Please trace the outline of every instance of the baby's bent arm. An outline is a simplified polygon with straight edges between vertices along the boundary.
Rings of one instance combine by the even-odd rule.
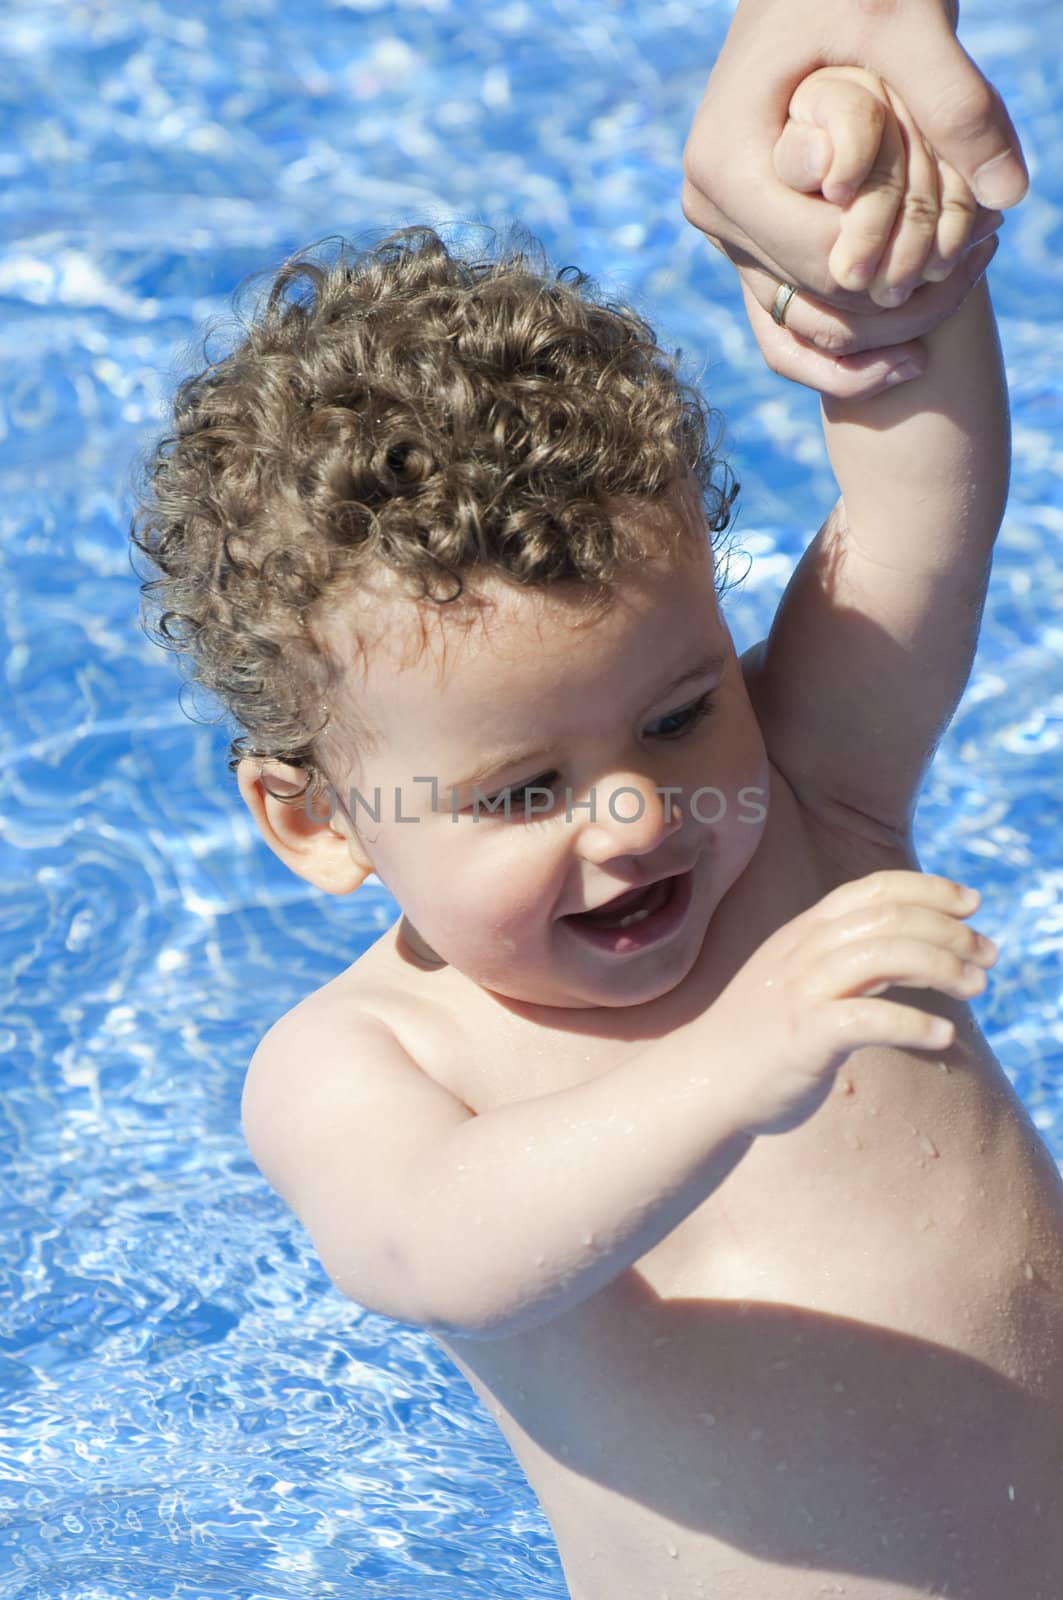
[[[243,1129],[256,1164],[303,1222],[334,1285],[372,1310],[456,1337],[497,1339],[548,1322],[600,1290],[660,1241],[720,1185],[753,1144],[720,1090],[729,1075],[707,1071],[708,1041],[696,1035],[652,1043],[643,1053],[585,1084],[476,1115],[419,1069],[387,1028],[368,1018],[342,1024],[305,1013],[282,1018],[255,1053],[244,1094]]]
[[[879,872],[843,884],[767,938],[705,1011],[588,1082],[477,1115],[415,1064],[388,1029],[373,1018],[304,1005],[273,1027],[254,1057],[244,1094],[243,1125],[256,1164],[305,1224],[334,1285],[362,1305],[454,1337],[491,1339],[525,1332],[564,1314],[603,1289],[662,1240],[721,1185],[759,1136],[785,1135],[815,1114],[831,1092],[837,1071],[853,1050],[872,1044],[938,1052],[954,1038],[954,1025],[926,1001],[901,1003],[886,994],[896,984],[968,999],[982,988],[997,951],[966,923],[977,896],[946,879],[903,870]]]

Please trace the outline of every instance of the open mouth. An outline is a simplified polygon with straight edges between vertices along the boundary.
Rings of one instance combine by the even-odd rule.
[[[626,954],[646,948],[673,934],[681,923],[690,904],[692,887],[692,870],[624,893],[595,911],[567,915],[562,919],[575,935],[595,948],[617,954]]]

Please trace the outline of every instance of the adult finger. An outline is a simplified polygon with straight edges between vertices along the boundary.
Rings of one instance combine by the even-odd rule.
[[[870,173],[860,193],[842,215],[838,237],[831,251],[828,264],[831,274],[840,287],[852,291],[866,290],[874,278],[880,260],[893,229],[906,189],[906,162],[904,145],[896,118],[891,115],[885,119],[878,151]]]
[[[934,248],[922,270],[925,281],[941,281],[949,275],[972,239],[980,209],[969,187],[950,164],[939,160],[940,208]],[[987,218],[995,218],[997,227],[1003,219],[1000,212],[982,214]]]
[[[876,304],[886,308],[902,305],[922,280],[924,266],[935,245],[940,204],[937,164],[903,105],[891,94],[891,101],[907,150],[907,170],[904,193],[893,234],[881,257],[868,292]]]
[[[863,351],[852,355],[836,356],[805,342],[786,327],[778,327],[748,285],[744,283],[743,288],[751,330],[769,368],[779,375],[824,394],[845,400],[869,399],[895,385],[918,375],[926,366],[926,350],[918,341],[910,341],[890,347]]]
[[[947,281],[923,285],[899,308],[866,314],[840,311],[801,292],[790,299],[785,309],[784,330],[797,340],[833,360],[879,350],[894,350],[914,343],[953,314],[983,274],[997,247],[995,236],[969,251]],[[749,263],[738,268],[744,294],[755,299],[762,313],[771,321],[771,311],[779,285],[772,273]],[[783,348],[777,342],[772,349]]]
[[[782,241],[755,241],[686,182],[682,198],[684,214],[702,231],[710,244],[726,256],[740,273],[758,272],[760,302],[768,308],[780,283],[792,283],[801,291],[801,299],[792,301],[797,316],[807,295],[823,309],[833,308],[841,317],[835,328],[837,337],[848,340],[849,319],[862,319],[880,330],[864,344],[841,346],[839,354],[890,342],[885,334],[898,324],[883,324],[883,318],[897,313],[878,310],[867,294],[840,289],[827,268],[827,260],[838,234],[839,211],[821,199],[799,195],[780,184],[772,187],[779,203],[772,202],[773,212],[786,211],[790,202],[797,208],[791,223],[803,248],[821,253],[805,279],[781,265]],[[909,330],[903,337],[919,337],[955,310],[961,298],[954,268],[952,287],[928,299],[924,289],[918,289],[902,312]],[[974,243],[990,236],[1001,221],[1000,214],[979,210],[972,237]]]
[[[984,207],[1003,210],[1018,203],[1027,192],[1028,176],[1016,131],[997,92],[978,69],[951,32],[945,16],[929,14],[922,6],[908,5],[902,15],[876,31],[873,41],[869,38],[864,59],[902,98],[928,143],[959,172]]]
[[[839,289],[825,265],[838,231],[837,212],[826,202],[790,190],[776,179],[771,160],[773,146],[784,128],[796,84],[825,63],[862,62],[899,91],[931,145],[970,182],[976,165],[1011,152],[1014,183],[1007,178],[1007,161],[1001,164],[1003,204],[1017,203],[1027,184],[1018,142],[1002,104],[953,38],[956,7],[952,0],[867,0],[739,0],[728,33],[691,124],[683,155],[683,210],[690,223],[722,242],[734,262],[752,259],[785,280],[845,311],[871,307],[867,297]],[[981,112],[968,90],[973,84],[984,97]],[[995,210],[997,197],[985,189],[985,204]]]

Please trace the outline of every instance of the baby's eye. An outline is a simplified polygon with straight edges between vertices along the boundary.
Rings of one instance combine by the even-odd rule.
[[[523,819],[526,806],[534,806],[534,811],[529,811],[529,819],[546,814],[551,807],[547,807],[545,791],[554,792],[553,786],[558,774],[551,771],[540,775],[517,787],[502,790],[492,796],[479,796],[482,812],[487,813],[489,807],[502,816],[506,816],[507,804],[510,816],[519,815]]]
[[[707,692],[690,705],[657,720],[649,729],[651,736],[663,738],[680,738],[713,712],[712,692]]]

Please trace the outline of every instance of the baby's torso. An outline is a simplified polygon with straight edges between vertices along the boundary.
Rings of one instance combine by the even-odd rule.
[[[827,1103],[799,1130],[758,1141],[713,1196],[605,1290],[549,1324],[506,1340],[440,1340],[495,1417],[552,1522],[572,1600],[809,1600],[827,1593],[867,1600],[933,1595],[974,1600],[1058,1600],[1063,1596],[1063,1182],[964,1004],[943,1002],[957,1023],[957,1042],[940,1056],[867,1048],[849,1058]],[[515,1099],[544,1095],[616,1067],[638,1043],[540,1030],[440,973],[407,971],[387,939],[355,970],[358,988],[424,1067],[479,1115]],[[698,979],[706,1006],[771,931],[844,881],[884,867],[914,867],[912,856],[808,822],[783,782],[773,787],[771,823],[750,869],[713,918]]]

